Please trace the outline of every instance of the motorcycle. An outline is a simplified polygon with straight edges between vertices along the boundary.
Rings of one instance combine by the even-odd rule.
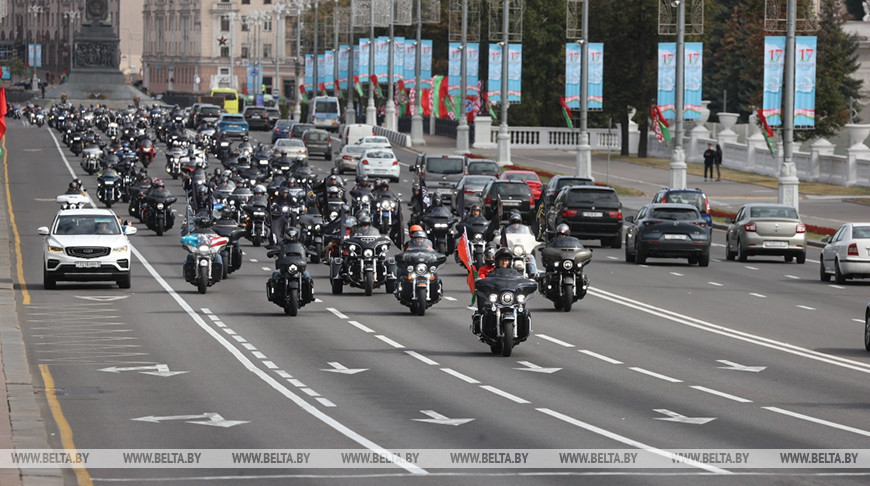
[[[586,295],[590,282],[589,278],[584,272],[583,268],[591,262],[592,251],[582,246],[558,246],[554,245],[540,250],[545,272],[538,278],[542,294],[554,303],[555,309],[570,312],[573,302],[581,299]]]
[[[223,261],[223,273],[222,278],[226,278],[228,274],[233,272],[241,267],[242,263],[242,251],[239,244],[239,240],[245,233],[245,229],[233,224],[235,222],[223,216],[212,225],[211,229],[221,236],[226,237],[229,241],[227,245],[222,248],[221,253]]]
[[[483,267],[485,263],[485,250],[487,242],[486,234],[489,227],[489,221],[481,220],[478,222],[472,223],[468,221],[460,222],[456,227],[457,235],[456,233],[457,242],[461,235],[463,230],[466,232],[471,252],[471,263],[478,269]],[[457,263],[462,265],[457,251],[454,255]]]
[[[432,241],[435,250],[444,254],[452,254],[455,242],[450,233],[457,220],[455,216],[448,212],[443,214],[433,213],[427,213],[421,216],[421,223]]]
[[[484,343],[489,345],[492,353],[507,357],[511,355],[513,347],[528,339],[531,332],[531,314],[526,305],[537,289],[537,283],[533,280],[525,278],[504,278],[492,276],[475,281],[475,293],[478,303],[478,310],[472,317],[471,331]]]
[[[182,172],[182,158],[186,155],[183,149],[176,147],[170,149],[165,153],[166,161],[165,169],[167,174],[171,175],[173,179],[178,179]]]
[[[330,259],[330,281],[333,294],[343,294],[343,285],[348,284],[353,287],[364,289],[366,296],[371,296],[374,288],[384,285],[387,293],[395,293],[396,281],[396,263],[394,259],[386,257],[392,243],[387,236],[379,235],[375,236],[352,236],[342,241],[341,246],[341,256]]]
[[[320,213],[316,212],[316,208],[312,207],[313,212],[306,213],[300,216],[299,221],[301,229],[300,234],[300,241],[305,248],[311,263],[319,263],[323,253],[324,246],[322,229],[323,223],[323,219]]]
[[[36,112],[35,117],[35,123],[40,129],[45,123],[45,119],[46,117],[44,111],[40,110]]]
[[[376,201],[373,216],[373,225],[377,227],[382,234],[389,234],[395,221],[398,222],[398,215],[399,201],[389,197],[383,197]]]
[[[271,235],[271,231],[267,222],[269,213],[267,208],[263,206],[252,206],[246,205],[242,207],[246,215],[245,228],[245,237],[252,242],[253,246],[258,247],[265,241],[269,241]]]
[[[284,244],[281,249],[270,250],[266,255],[270,258],[276,258],[276,270],[267,282],[267,299],[284,309],[285,315],[296,316],[300,307],[314,301],[313,290],[313,279],[305,276],[306,264],[306,256],[303,247],[298,244]],[[289,247],[290,251],[281,251]]]
[[[136,152],[139,161],[141,162],[143,166],[147,168],[153,160],[156,155],[156,150],[151,140],[146,138],[142,140]]]
[[[83,149],[82,155],[83,153],[82,159],[80,164],[83,170],[84,170],[90,175],[92,175],[98,171],[100,167],[100,162],[102,158],[103,154],[102,150],[97,146],[93,145]]]
[[[442,296],[442,284],[437,275],[437,268],[446,261],[446,255],[430,250],[415,250],[411,249],[398,254],[395,258],[397,267],[405,269],[405,274],[397,280],[395,295],[398,301],[409,308],[412,314],[423,317],[426,309],[440,301]]]
[[[186,281],[196,286],[200,294],[206,294],[207,288],[222,280],[222,263],[218,262],[216,257],[229,242],[228,238],[214,234],[191,233],[181,237],[181,243],[189,253],[189,257],[184,266],[184,276]]]
[[[148,228],[156,232],[157,236],[162,236],[165,230],[170,229],[174,226],[175,217],[170,205],[177,201],[177,197],[171,196],[163,198],[154,198],[145,205],[140,205],[143,220]]]
[[[525,277],[530,278],[537,278],[537,270],[533,253],[535,248],[541,244],[535,238],[528,226],[521,225],[517,227],[511,226],[505,227],[505,233],[506,247],[513,253],[513,258],[512,267]]]
[[[97,197],[107,208],[111,208],[112,205],[122,199],[121,188],[121,177],[115,173],[109,174],[104,173],[99,176],[97,180]]]

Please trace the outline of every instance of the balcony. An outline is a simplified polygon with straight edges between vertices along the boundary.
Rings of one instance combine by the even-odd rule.
[[[238,7],[235,3],[229,2],[214,2],[211,7],[210,13],[215,14],[224,14],[238,11]]]

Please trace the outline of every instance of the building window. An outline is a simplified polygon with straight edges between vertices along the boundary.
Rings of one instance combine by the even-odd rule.
[[[263,26],[263,30],[266,32],[271,32],[272,28],[272,23],[271,18],[266,18],[264,21]]]
[[[241,57],[246,59],[250,57],[250,47],[248,44],[244,43],[241,47]]]
[[[221,16],[220,26],[220,30],[223,32],[228,32],[230,29],[230,21],[229,17],[225,16]]]
[[[250,0],[242,0],[241,3],[243,5],[250,5]]]
[[[249,20],[246,16],[242,16],[241,19],[241,31],[245,32],[249,31]]]
[[[272,56],[272,44],[268,43],[264,43],[263,46],[263,56],[261,57],[267,58],[271,58]]]
[[[224,58],[228,58],[229,56],[229,47],[227,46],[221,46],[220,49],[220,57]]]
[[[270,0],[264,0],[264,5],[268,5],[272,3],[272,1]]]

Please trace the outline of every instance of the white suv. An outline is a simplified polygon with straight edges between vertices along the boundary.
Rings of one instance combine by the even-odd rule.
[[[131,251],[127,235],[136,234],[136,228],[131,226],[121,227],[117,217],[113,211],[105,209],[60,209],[51,227],[38,227],[38,233],[44,236],[44,266],[43,281],[45,289],[55,289],[57,281],[100,281],[113,280],[117,282],[120,288],[131,288]]]

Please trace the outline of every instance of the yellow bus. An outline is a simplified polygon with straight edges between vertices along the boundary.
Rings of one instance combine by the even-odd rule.
[[[223,109],[228,113],[239,113],[239,98],[237,90],[230,88],[215,88],[210,91],[210,96],[223,98]]]

